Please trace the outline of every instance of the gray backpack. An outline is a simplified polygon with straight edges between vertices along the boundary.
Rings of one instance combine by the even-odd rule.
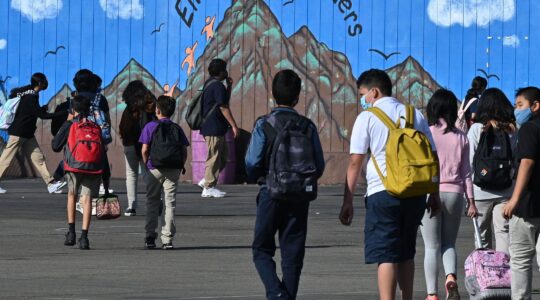
[[[267,147],[266,162],[268,170],[266,177],[266,184],[271,198],[278,200],[291,202],[296,201],[311,201],[316,199],[317,195],[317,188],[318,172],[315,160],[315,155],[313,141],[313,135],[318,134],[312,125],[312,121],[307,118],[296,114],[288,113],[276,113],[263,117],[265,121],[263,129],[271,147]]]
[[[207,117],[211,115],[215,110],[217,108],[217,104],[212,107],[208,114],[203,115],[203,96],[206,89],[208,87],[214,83],[219,82],[218,80],[214,79],[210,79],[203,88],[196,96],[188,105],[185,117],[185,119],[189,127],[193,130],[200,130],[203,125],[206,121]]]

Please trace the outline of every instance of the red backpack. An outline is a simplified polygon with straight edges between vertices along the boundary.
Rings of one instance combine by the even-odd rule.
[[[81,121],[74,121],[70,129],[67,143],[64,150],[64,165],[65,171],[88,174],[103,174],[103,165],[104,149],[101,132],[101,128],[96,124],[83,118]]]

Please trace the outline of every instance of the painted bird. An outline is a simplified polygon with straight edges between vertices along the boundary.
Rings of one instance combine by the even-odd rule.
[[[395,52],[388,54],[388,55],[381,51],[377,49],[369,49],[368,51],[377,53],[381,55],[385,60],[387,60],[394,55],[402,54],[399,52]]]

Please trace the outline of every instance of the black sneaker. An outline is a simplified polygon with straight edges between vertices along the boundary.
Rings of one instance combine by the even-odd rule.
[[[162,249],[167,250],[175,249],[174,248],[174,247],[172,243],[173,242],[168,242],[170,243],[166,243],[162,245]]]
[[[126,216],[136,216],[136,210],[132,208],[128,209],[127,209],[124,214]]]
[[[72,232],[68,231],[65,235],[65,240],[64,245],[68,246],[72,246],[75,245],[76,241],[76,236],[75,232]]]
[[[80,238],[79,239],[79,248],[82,250],[88,250],[90,249],[89,245],[89,241],[87,237],[82,237]]]
[[[155,249],[156,247],[155,238],[148,237],[146,238],[145,239],[145,248],[148,249]]]

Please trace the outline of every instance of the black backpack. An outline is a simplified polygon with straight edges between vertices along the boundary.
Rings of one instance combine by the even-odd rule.
[[[209,116],[214,112],[217,107],[217,103],[213,106],[206,116],[203,115],[203,96],[206,88],[215,83],[219,81],[215,79],[210,79],[192,101],[188,104],[185,119],[189,127],[193,130],[200,130],[202,126],[205,122],[208,116]]]
[[[486,131],[482,132],[478,146],[474,156],[473,166],[474,174],[474,184],[484,189],[503,190],[512,186],[512,173],[514,161],[513,159],[511,142],[508,134],[502,130],[495,129],[490,126]]]
[[[177,169],[184,170],[184,166],[187,158],[187,148],[183,142],[186,136],[183,136],[183,132],[180,126],[173,122],[166,122],[156,121],[159,123],[154,132],[151,143],[149,157],[154,167],[168,169]]]
[[[308,118],[296,114],[284,113],[276,113],[263,117],[265,121],[263,129],[271,147],[267,147],[266,162],[268,172],[266,176],[266,183],[269,194],[272,199],[290,201],[311,201],[317,198],[318,176],[312,135],[318,134],[311,122]]]

